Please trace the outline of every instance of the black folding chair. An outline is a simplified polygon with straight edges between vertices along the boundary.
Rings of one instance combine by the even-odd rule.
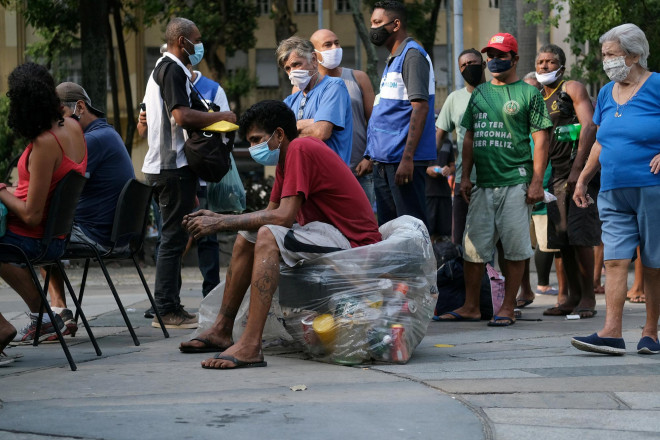
[[[143,246],[152,191],[152,187],[140,182],[135,179],[130,179],[125,185],[118,199],[110,240],[112,244],[106,252],[101,253],[95,245],[84,243],[69,243],[62,259],[85,259],[84,270],[78,300],[82,302],[90,262],[93,258],[98,262],[109,286],[128,329],[136,346],[140,344],[109,274],[105,262],[113,260],[131,259],[140,277],[142,283],[159,322],[165,338],[170,336],[166,329],[147,283],[141,270],[136,256]]]
[[[6,174],[5,174],[3,182],[9,184],[9,181],[13,170],[17,165],[22,153],[13,158],[9,163],[7,167]]]
[[[52,195],[42,242],[44,251],[37,257],[30,259],[20,247],[0,242],[0,261],[7,263],[15,263],[24,264],[28,267],[32,279],[40,294],[42,303],[33,345],[38,346],[43,310],[45,309],[52,323],[56,322],[54,314],[47,300],[47,292],[51,269],[53,264],[58,266],[70,292],[72,292],[69,281],[65,274],[64,269],[59,259],[51,260],[45,258],[46,250],[53,239],[60,236],[68,236],[71,231],[77,202],[87,179],[74,171],[70,171],[57,185]],[[72,299],[95,349],[97,355],[102,355],[78,301],[76,296],[72,294]],[[63,336],[57,325],[53,325],[69,364],[72,371],[77,369]],[[43,266],[48,268],[43,287],[41,285],[34,268]]]

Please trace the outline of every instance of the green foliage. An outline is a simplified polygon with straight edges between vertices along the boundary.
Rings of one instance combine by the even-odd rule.
[[[256,7],[251,0],[210,0],[190,2],[186,0],[176,0],[172,2],[178,5],[174,10],[183,16],[192,20],[199,28],[205,42],[211,42],[224,47],[229,56],[233,55],[238,49],[246,51],[254,47],[256,43],[254,32],[257,26],[256,18],[257,14]]]
[[[36,34],[40,37],[40,41],[27,47],[27,54],[32,60],[42,63],[50,69],[67,61],[63,56],[73,48],[78,47],[80,42],[78,37],[79,27],[78,0],[61,0],[57,1],[47,0],[31,0],[27,2],[20,0],[0,0],[0,5],[22,14],[27,24],[35,28]],[[58,70],[54,69],[55,80],[60,80]]]
[[[246,68],[239,68],[225,78],[222,85],[230,100],[243,96],[249,93],[252,89],[256,87],[258,83],[256,77],[250,74],[249,70]]]
[[[5,96],[0,96],[0,179],[4,179],[6,173],[11,160],[19,154],[27,144],[25,140],[16,136],[7,124],[9,109],[9,98]]]
[[[418,40],[426,47],[429,41],[432,48],[435,37],[437,27],[432,25],[429,22],[429,16],[436,2],[435,0],[415,0],[411,3],[406,3],[407,25],[407,30]]]
[[[580,79],[591,84],[601,83],[607,81],[602,69],[600,53],[600,44],[598,40],[600,36],[613,27],[626,23],[634,23],[643,30],[648,40],[651,50],[660,47],[660,0],[601,0],[597,2],[590,0],[568,0],[570,15],[568,22],[570,26],[570,36],[567,40],[571,45],[571,52],[579,58],[571,73],[571,77]],[[564,11],[562,4],[556,0],[544,0],[554,12],[554,17],[544,17],[542,11],[536,10],[526,15],[525,19],[530,23],[545,23],[549,26],[557,27]],[[648,61],[649,70],[654,71],[660,70],[660,56],[654,56],[652,51]],[[533,3],[537,0],[525,0]]]

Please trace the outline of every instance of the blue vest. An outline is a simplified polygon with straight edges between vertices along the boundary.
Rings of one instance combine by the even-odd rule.
[[[386,163],[397,163],[401,161],[408,135],[412,110],[412,106],[408,98],[408,93],[402,77],[402,67],[408,50],[412,48],[419,50],[429,63],[429,109],[423,131],[413,159],[417,161],[435,160],[437,156],[435,141],[434,107],[435,89],[435,82],[431,59],[423,48],[414,41],[409,41],[399,56],[395,57],[389,65],[385,67],[380,85],[379,99],[374,107],[368,124],[367,135],[367,153],[375,161]]]
[[[218,83],[204,76],[199,75],[199,80],[194,85],[201,94],[204,99],[210,102],[214,102],[219,87]]]

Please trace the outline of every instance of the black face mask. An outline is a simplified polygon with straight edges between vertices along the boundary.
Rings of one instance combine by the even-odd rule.
[[[476,86],[480,84],[483,74],[484,69],[482,64],[470,64],[472,65],[467,65],[461,73],[462,76],[467,83],[473,86]]]
[[[388,32],[384,27],[394,22],[394,20],[388,23],[387,23],[375,28],[371,28],[369,34],[370,40],[374,45],[378,46],[382,46],[386,41],[392,33]]]

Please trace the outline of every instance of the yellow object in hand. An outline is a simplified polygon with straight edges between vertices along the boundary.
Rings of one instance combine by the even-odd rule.
[[[202,129],[203,131],[222,132],[222,133],[231,132],[238,130],[239,126],[230,122],[226,121],[218,121]]]

